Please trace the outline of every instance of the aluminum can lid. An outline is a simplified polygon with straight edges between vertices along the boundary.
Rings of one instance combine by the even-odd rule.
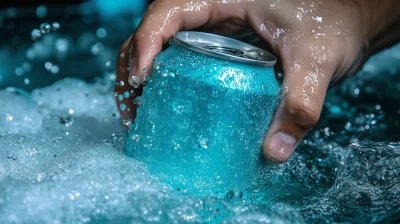
[[[176,33],[172,39],[177,44],[194,51],[202,54],[233,62],[251,65],[266,67],[270,67],[276,65],[276,57],[270,53],[266,51],[249,44],[230,38],[208,33],[192,31],[182,31]]]

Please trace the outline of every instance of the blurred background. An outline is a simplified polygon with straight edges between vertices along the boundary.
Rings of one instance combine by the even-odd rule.
[[[31,90],[38,87],[48,85],[67,76],[79,77],[90,82],[94,77],[113,73],[115,69],[115,62],[119,48],[126,39],[132,34],[139,23],[147,5],[153,1],[147,0],[90,0],[86,1],[80,0],[41,0],[37,1],[1,1],[0,6],[0,89],[11,86],[27,90]],[[60,28],[42,36],[36,41],[32,41],[32,31],[40,28],[41,24],[47,23],[51,25],[55,22],[60,23]]]

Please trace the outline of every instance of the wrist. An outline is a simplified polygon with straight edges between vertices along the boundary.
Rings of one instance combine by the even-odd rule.
[[[373,41],[379,36],[383,33],[388,33],[388,29],[393,29],[393,24],[397,24],[400,20],[400,15],[398,11],[400,7],[400,1],[396,0],[358,0],[359,4],[365,7],[364,11],[363,16],[365,22],[368,27],[367,31],[368,41]]]

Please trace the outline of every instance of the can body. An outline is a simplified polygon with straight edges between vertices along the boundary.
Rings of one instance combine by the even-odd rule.
[[[201,193],[222,193],[234,189],[242,189],[255,179],[261,165],[261,145],[279,100],[280,86],[274,75],[273,67],[263,67],[232,62],[204,55],[172,43],[170,47],[158,55],[153,64],[152,76],[145,87],[142,96],[142,102],[138,110],[136,119],[131,127],[127,142],[127,153],[146,163],[151,173],[156,175],[175,188],[186,192]]]

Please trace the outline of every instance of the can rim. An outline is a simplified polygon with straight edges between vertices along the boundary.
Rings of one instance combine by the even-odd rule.
[[[271,67],[275,65],[277,60],[275,56],[268,52],[264,50],[249,44],[230,38],[213,34],[201,32],[193,31],[181,31],[174,34],[172,40],[177,44],[186,48],[202,54],[214,57],[225,60],[244,64],[260,66],[265,67]]]

